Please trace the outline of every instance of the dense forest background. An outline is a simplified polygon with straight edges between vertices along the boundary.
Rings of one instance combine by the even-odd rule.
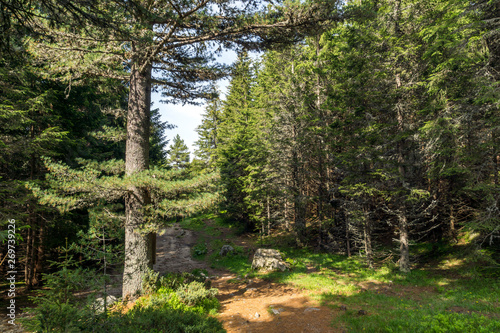
[[[321,251],[364,254],[370,267],[379,249],[395,246],[399,248],[399,264],[402,271],[410,270],[410,245],[416,241],[441,242],[457,242],[457,232],[468,232],[478,248],[498,250],[499,225],[498,192],[500,159],[498,142],[498,82],[500,70],[498,59],[498,2],[430,1],[354,1],[343,8],[346,20],[333,25],[326,25],[321,32],[285,49],[265,53],[259,61],[251,61],[245,52],[241,52],[234,68],[227,98],[223,101],[213,100],[207,109],[204,123],[200,129],[199,156],[208,167],[220,170],[223,197],[222,206],[227,216],[242,223],[248,231],[258,230],[265,234],[284,229],[294,231],[298,246],[311,246]]]
[[[174,53],[171,59],[181,69],[168,78],[167,97],[179,101],[205,97],[208,101],[193,161],[180,137],[173,138],[171,150],[167,151],[169,123],[160,119],[157,109],[151,111],[148,142],[149,167],[132,176],[125,172],[126,129],[130,122],[132,84],[122,78],[135,70],[114,59],[118,51],[95,44],[66,47],[72,26],[45,35],[28,23],[37,19],[20,10],[32,2],[0,1],[0,90],[0,224],[6,227],[8,219],[15,219],[18,237],[17,264],[28,289],[41,285],[41,274],[53,270],[48,264],[70,249],[82,264],[101,268],[103,260],[120,268],[124,260],[124,229],[126,198],[132,186],[149,191],[141,211],[142,226],[150,236],[168,221],[203,211],[213,211],[240,225],[242,230],[266,235],[285,231],[293,233],[295,246],[348,255],[362,253],[371,268],[378,257],[397,248],[399,270],[409,272],[413,263],[411,245],[415,242],[457,242],[459,233],[468,237],[477,255],[498,267],[500,234],[500,130],[499,95],[500,65],[500,1],[428,0],[354,0],[338,6],[335,19],[319,20],[312,32],[288,36],[287,40],[262,53],[258,60],[251,60],[247,53],[257,48],[252,40],[233,42],[240,55],[232,68],[211,67],[197,54]],[[186,92],[197,78],[207,83],[229,73],[232,79],[224,100],[211,82],[190,94]],[[134,41],[144,43],[155,39],[146,34]],[[100,17],[93,25],[112,29]],[[107,246],[103,251],[95,249],[106,239]],[[7,249],[2,249],[2,259],[6,259]],[[58,45],[66,53],[55,53]],[[58,59],[71,53],[73,58]],[[79,52],[86,47],[94,52]],[[69,11],[75,17],[82,13]]]

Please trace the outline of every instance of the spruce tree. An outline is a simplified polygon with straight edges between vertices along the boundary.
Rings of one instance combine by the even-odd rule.
[[[162,121],[160,115],[159,109],[152,109],[151,112],[151,125],[150,148],[149,155],[150,161],[152,166],[157,166],[159,167],[167,165],[167,158],[168,154],[167,147],[169,140],[167,140],[165,131],[176,127],[174,124],[170,124],[166,121]]]
[[[225,199],[223,207],[229,217],[243,224],[247,230],[252,231],[253,223],[250,218],[250,213],[245,202],[245,184],[249,175],[247,168],[250,163],[249,155],[250,145],[250,138],[255,135],[254,118],[251,107],[252,100],[251,91],[253,80],[251,62],[246,51],[239,54],[234,67],[227,97],[223,104],[222,119],[218,134],[217,160],[223,186]]]
[[[219,96],[220,94],[214,87],[214,96],[207,105],[205,109],[205,113],[203,114],[202,123],[196,129],[199,139],[194,143],[197,148],[195,151],[195,155],[203,164],[203,168],[210,171],[214,171],[217,158],[216,157],[216,153],[218,145],[218,133],[219,127],[222,121],[222,103]]]
[[[179,135],[177,134],[174,138],[169,150],[168,164],[175,169],[186,169],[189,165],[190,160],[190,156],[189,149]]]

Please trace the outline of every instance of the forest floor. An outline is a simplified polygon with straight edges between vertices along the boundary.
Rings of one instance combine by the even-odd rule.
[[[344,256],[320,253],[288,247],[277,238],[264,240],[268,247],[279,248],[292,266],[292,271],[281,273],[254,273],[250,267],[253,254],[262,242],[256,235],[236,236],[231,226],[225,226],[210,218],[188,219],[165,229],[157,236],[157,262],[153,268],[161,274],[169,272],[188,272],[198,269],[206,270],[212,281],[212,287],[219,289],[220,310],[217,317],[228,332],[270,332],[426,332],[433,331],[456,332],[482,332],[500,331],[500,283],[494,274],[483,275],[484,263],[472,263],[454,253],[462,244],[441,249],[434,257],[428,257],[431,248],[415,246],[412,253],[423,263],[415,265],[411,275],[403,275],[397,272],[397,268],[385,264],[373,270],[366,268],[362,257],[354,256],[348,259]],[[0,332],[18,333],[25,332],[20,326],[13,327],[7,324],[3,310]],[[235,255],[222,257],[217,253],[225,243],[235,248]],[[116,296],[120,297],[121,287],[117,278],[117,283],[109,291]]]
[[[320,305],[318,301],[311,298],[308,293],[286,284],[276,283],[260,278],[241,278],[237,274],[224,270],[212,268],[207,261],[192,259],[192,249],[196,244],[200,244],[200,239],[209,238],[212,242],[217,239],[222,241],[231,239],[231,243],[244,248],[249,252],[254,252],[255,246],[250,239],[243,237],[234,238],[230,229],[222,227],[215,227],[216,235],[212,233],[208,234],[202,230],[194,231],[180,228],[178,224],[165,230],[165,233],[157,237],[157,263],[153,269],[161,273],[191,271],[196,268],[207,270],[212,279],[212,287],[219,289],[218,299],[222,305],[218,317],[228,333],[239,332],[266,332],[270,333],[287,332],[302,332],[306,333],[321,332],[342,332],[330,326],[333,313],[329,307]],[[213,221],[208,221],[208,227],[214,228]]]

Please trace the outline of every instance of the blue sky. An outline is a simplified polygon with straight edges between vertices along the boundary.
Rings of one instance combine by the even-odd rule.
[[[160,103],[160,97],[161,93],[152,92],[152,98],[153,104],[152,109],[159,108],[160,110],[161,119],[177,126],[177,128],[166,131],[167,139],[170,139],[169,146],[172,142],[171,140],[178,134],[184,141],[190,150],[192,160],[195,147],[192,145],[198,140],[198,136],[195,131],[196,127],[200,125],[202,120],[202,114],[204,113],[205,105],[196,106],[185,104],[187,105],[175,104],[177,105]],[[233,63],[236,59],[236,53],[232,52],[227,52],[221,57],[220,61],[229,64]],[[229,83],[228,79],[218,81],[219,88],[224,94]]]

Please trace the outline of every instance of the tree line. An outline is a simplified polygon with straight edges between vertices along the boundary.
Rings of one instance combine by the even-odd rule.
[[[265,52],[258,60],[252,60],[245,51],[239,53],[226,98],[214,98],[207,107],[199,133],[197,159],[206,169],[219,169],[223,196],[222,208],[227,218],[237,221],[247,230],[267,234],[284,229],[292,231],[297,245],[350,255],[358,251],[365,255],[369,266],[373,265],[376,249],[398,247],[400,271],[409,272],[411,266],[410,245],[416,241],[457,242],[459,231],[466,232],[479,248],[497,248],[500,228],[498,202],[500,155],[498,124],[500,64],[498,60],[500,2],[496,1],[463,1],[363,0],[347,2],[342,8],[342,21],[321,26],[317,33],[282,49]]]

